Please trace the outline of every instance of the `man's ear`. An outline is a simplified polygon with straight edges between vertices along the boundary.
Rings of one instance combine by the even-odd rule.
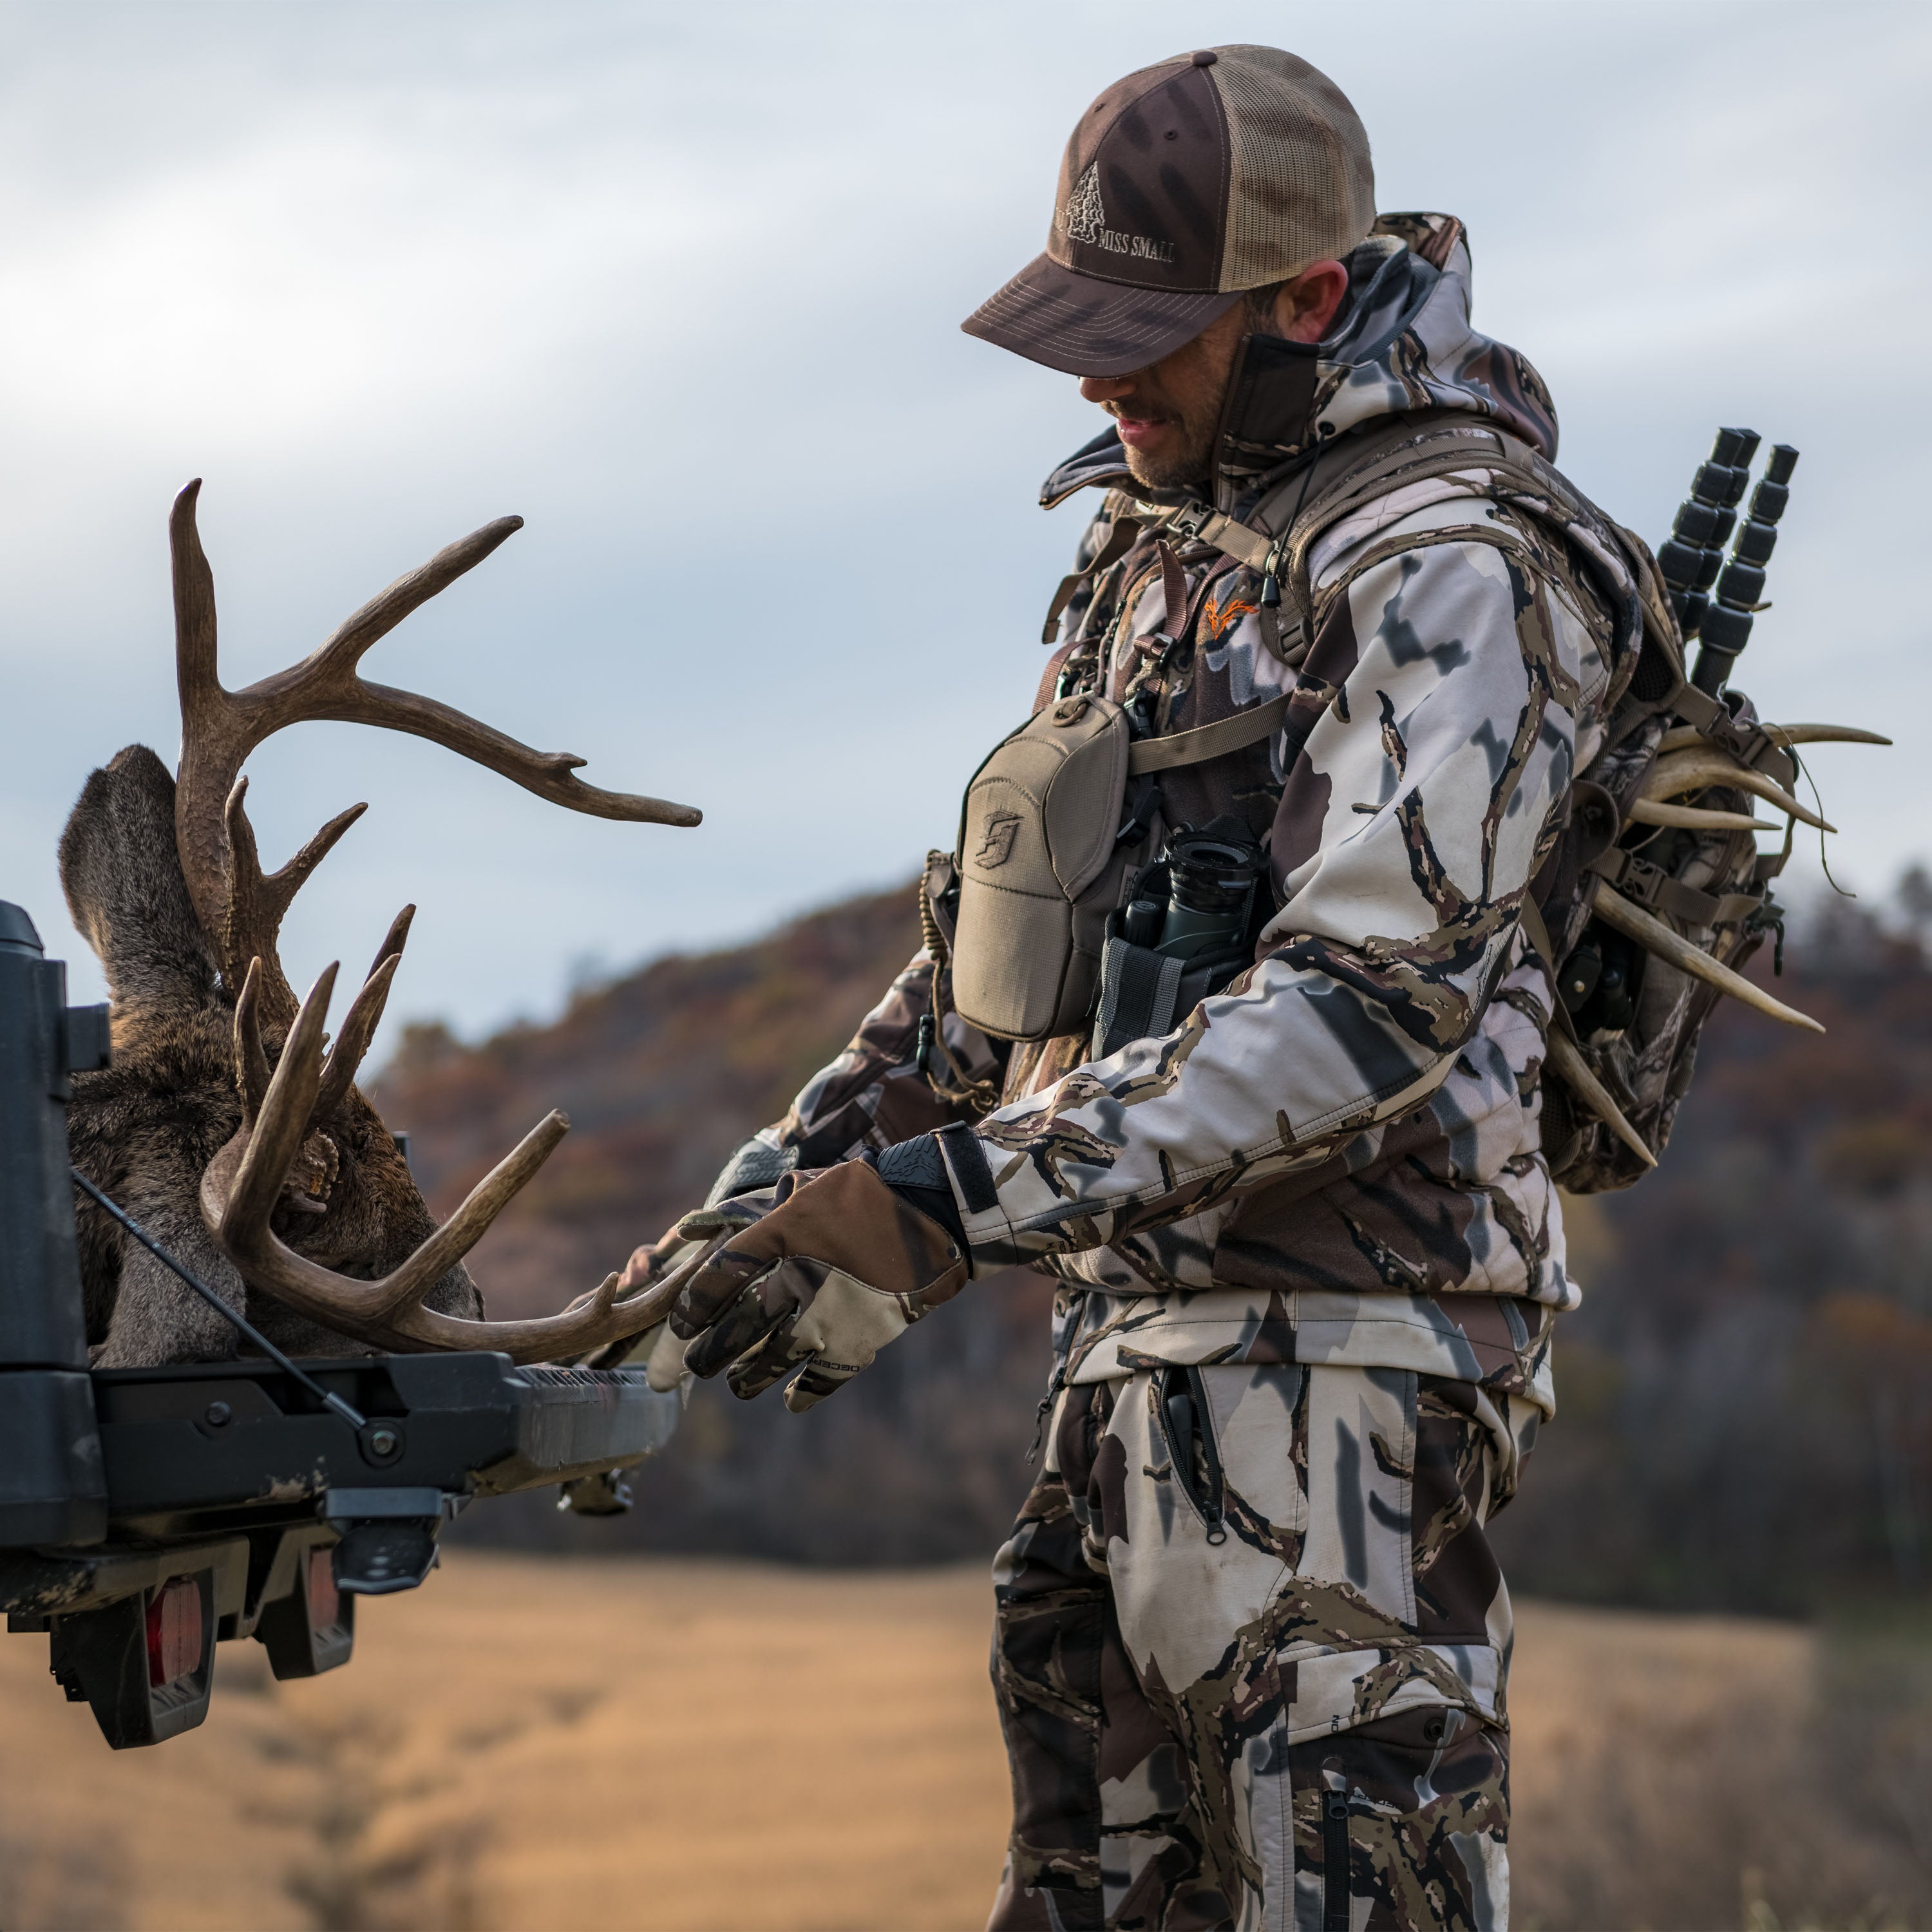
[[[1348,273],[1340,260],[1330,260],[1313,263],[1276,290],[1274,299],[1275,333],[1287,340],[1311,344],[1322,340],[1330,328],[1348,290]]]

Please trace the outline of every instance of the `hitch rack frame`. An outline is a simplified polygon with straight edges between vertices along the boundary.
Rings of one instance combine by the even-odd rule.
[[[212,1694],[214,1644],[252,1636],[263,1643],[277,1678],[313,1675],[350,1660],[357,1579],[336,1577],[336,1546],[360,1524],[409,1516],[427,1539],[473,1498],[510,1494],[636,1464],[669,1440],[683,1406],[680,1394],[650,1390],[642,1370],[514,1366],[502,1354],[473,1352],[304,1360],[301,1367],[369,1419],[358,1432],[276,1365],[254,1360],[90,1372],[106,1489],[106,1536],[98,1544],[0,1550],[0,1600],[10,1631],[50,1634],[52,1672],[73,1701],[87,1701],[113,1748],[155,1743],[201,1723]],[[155,1683],[154,1627],[164,1592],[186,1582],[199,1592],[200,1661],[168,1682]],[[406,1583],[362,1580],[364,1590],[407,1587]]]

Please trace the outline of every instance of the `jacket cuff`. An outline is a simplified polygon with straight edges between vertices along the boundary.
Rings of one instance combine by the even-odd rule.
[[[970,1264],[971,1251],[946,1166],[933,1133],[926,1133],[896,1144],[877,1154],[868,1151],[860,1157],[874,1166],[881,1180],[908,1204],[942,1228]]]
[[[966,1247],[976,1265],[982,1261],[1002,1265],[1012,1259],[1010,1222],[1000,1202],[985,1142],[968,1126],[956,1123],[937,1131],[932,1138],[942,1159],[958,1212]]]

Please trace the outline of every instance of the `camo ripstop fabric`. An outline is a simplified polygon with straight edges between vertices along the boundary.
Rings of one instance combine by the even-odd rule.
[[[1460,1382],[1389,1370],[1238,1364],[1201,1370],[1220,1471],[1220,1540],[1199,1504],[1198,1444],[1176,1440],[1156,1370],[1064,1390],[1054,1410],[1044,1468],[995,1566],[997,1616],[992,1670],[1014,1782],[1014,1831],[989,1932],[1294,1928],[1500,1928],[1508,1923],[1508,1743],[1504,1682],[1512,1618],[1486,1526],[1513,1492],[1538,1418],[1534,1404]]]
[[[1003,1104],[974,1124],[996,1188],[990,1204],[954,1175],[976,1264],[1029,1263],[1092,1292],[1066,1370],[1076,1384],[1119,1376],[1134,1361],[1306,1361],[1474,1378],[1550,1410],[1550,1322],[1578,1300],[1540,1137],[1538,1082],[1552,992],[1517,923],[1523,898],[1562,830],[1570,776],[1592,756],[1640,646],[1640,614],[1633,563],[1618,532],[1584,506],[1498,479],[1472,434],[1469,469],[1400,486],[1325,531],[1310,558],[1316,620],[1304,656],[1285,662],[1263,644],[1256,573],[1202,544],[1183,548],[1188,623],[1153,680],[1159,732],[1189,730],[1292,692],[1280,733],[1236,755],[1162,775],[1162,818],[1171,826],[1235,814],[1267,843],[1279,904],[1249,970],[1166,1034],[1090,1063],[1084,1036],[1007,1050],[952,1022],[947,1036],[962,1062],[982,1072],[1005,1064]],[[1450,217],[1394,217],[1350,260],[1353,292],[1343,326],[1312,359],[1252,338],[1214,489],[1217,504],[1240,515],[1336,436],[1406,410],[1456,408],[1554,456],[1556,426],[1543,385],[1523,358],[1469,327],[1468,249]],[[768,1139],[815,1166],[940,1124],[948,1111],[906,1078],[933,964],[919,959]],[[1167,617],[1155,545],[1142,541],[1075,602],[1063,681],[1122,694]],[[1046,494],[1131,484],[1111,433],[1062,466]],[[1090,559],[1108,534],[1104,518],[1082,541]]]

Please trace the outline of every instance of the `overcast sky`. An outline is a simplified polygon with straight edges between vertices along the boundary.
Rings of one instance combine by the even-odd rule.
[[[359,968],[398,904],[422,906],[394,1011],[446,1015],[466,1031],[555,1010],[572,971],[744,936],[843,892],[899,880],[951,832],[963,780],[1029,706],[1041,611],[1085,512],[1034,507],[1039,478],[1098,424],[1071,382],[959,334],[959,319],[1043,245],[1059,152],[1075,116],[1111,79],[1192,44],[1270,40],[1313,59],[1351,94],[1372,137],[1382,206],[1455,212],[1472,232],[1477,324],[1531,355],[1562,412],[1564,467],[1611,512],[1658,542],[1718,422],[1746,423],[1804,452],[1768,595],[1740,679],[1772,716],[1838,718],[1894,730],[1900,750],[1819,754],[1840,874],[1876,886],[1932,842],[1932,622],[1924,610],[1932,11],[1920,5],[1012,4],[233,4],[0,5],[0,891],[26,904],[86,998],[100,980],[60,908],[55,842],[87,770],[137,738],[172,758],[177,736],[164,519],[174,491],[198,474],[231,685],[296,661],[374,591],[460,532],[513,512],[526,530],[376,649],[368,674],[442,698],[540,747],[585,755],[590,782],[700,805],[701,830],[615,825],[566,814],[418,740],[338,725],[304,725],[256,753],[249,804],[270,863],[355,799],[372,806],[298,902],[284,952],[298,982],[338,954]]]

